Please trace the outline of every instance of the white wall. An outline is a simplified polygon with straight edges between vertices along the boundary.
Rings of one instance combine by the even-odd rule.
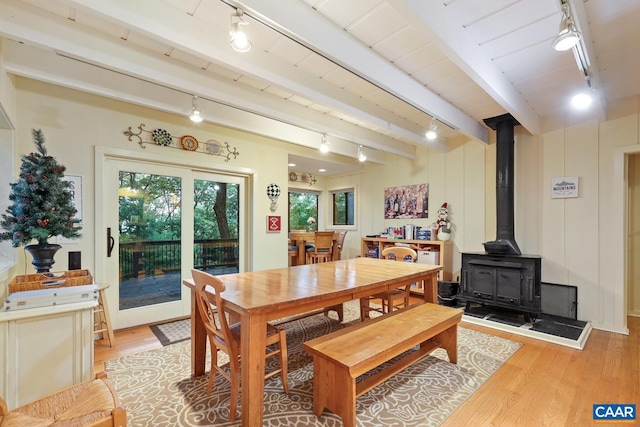
[[[266,186],[272,182],[278,183],[285,191],[287,187],[287,161],[291,146],[282,142],[204,123],[197,125],[191,123],[187,118],[160,112],[23,78],[17,78],[17,156],[33,151],[31,128],[42,128],[46,139],[48,152],[67,168],[67,173],[83,176],[84,200],[83,206],[85,219],[82,232],[83,237],[78,244],[66,244],[56,256],[55,271],[67,269],[67,251],[82,251],[82,267],[95,271],[100,259],[96,259],[94,248],[94,224],[96,216],[102,214],[94,212],[96,181],[102,177],[95,177],[94,152],[96,146],[117,148],[132,151],[142,157],[149,155],[163,156],[188,165],[196,159],[212,167],[252,174],[255,188],[250,200],[250,247],[251,269],[263,269],[287,265],[287,251],[274,251],[273,248],[286,247],[286,229],[280,233],[266,233],[266,218],[270,213],[270,201],[266,194]],[[147,130],[162,128],[174,135],[190,134],[203,141],[211,139],[227,142],[239,152],[238,158],[225,162],[225,158],[201,153],[195,153],[147,144],[144,149],[135,141],[129,141],[124,132],[131,126],[135,131],[142,122]],[[279,207],[275,214],[282,216],[283,224],[287,223],[286,195],[280,199]],[[22,247],[18,258],[21,263],[18,269],[20,273],[32,271],[31,264],[25,266]],[[297,154],[304,154],[305,147],[297,147]]]
[[[639,100],[635,98],[612,104],[605,123],[593,120],[565,123],[563,118],[544,121],[544,133],[534,137],[516,128],[516,158],[515,201],[516,239],[523,253],[543,256],[542,276],[544,281],[578,286],[578,318],[592,321],[595,328],[626,332],[626,308],[623,303],[625,280],[618,254],[623,236],[612,238],[611,212],[623,208],[614,204],[616,149],[639,144]],[[286,246],[286,232],[270,235],[264,230],[270,202],[265,193],[267,184],[277,182],[285,189],[287,185],[287,157],[289,153],[311,156],[316,155],[314,150],[207,124],[193,125],[184,117],[155,111],[26,79],[16,80],[18,155],[32,150],[30,128],[42,128],[48,141],[49,150],[71,173],[85,176],[85,225],[83,242],[68,250],[82,250],[84,267],[92,270],[95,265],[92,218],[100,214],[93,211],[93,151],[95,146],[117,147],[144,153],[169,153],[166,148],[149,145],[144,150],[123,135],[124,130],[145,122],[147,130],[162,127],[174,134],[192,134],[202,140],[213,138],[228,142],[240,152],[238,159],[225,162],[222,158],[210,156],[210,164],[253,171],[256,189],[252,196],[251,241],[252,270],[287,265],[286,252],[272,249]],[[423,183],[429,183],[429,218],[409,221],[420,226],[432,224],[437,207],[448,201],[454,229],[454,275],[460,269],[460,252],[482,250],[482,242],[495,239],[495,144],[487,145],[461,138],[450,142],[451,149],[446,153],[419,147],[414,161],[387,154],[385,165],[366,163],[361,172],[327,179],[324,190],[352,185],[358,189],[357,229],[348,233],[344,257],[359,255],[361,235],[376,233],[389,226],[405,225],[408,220],[385,220],[383,214],[383,192],[386,187]],[[574,199],[550,199],[550,178],[574,175],[580,176],[580,196]],[[171,150],[170,155],[188,162],[193,153]],[[57,259],[56,269],[65,269],[67,256],[64,251]],[[286,203],[283,199],[277,212],[287,224]]]
[[[516,239],[523,253],[542,255],[542,281],[576,286],[578,290],[578,319],[591,321],[596,328],[626,333],[626,307],[623,303],[626,282],[621,260],[616,255],[623,244],[621,217],[616,212],[625,209],[614,202],[615,188],[626,183],[616,181],[615,159],[620,147],[639,146],[639,99],[634,98],[611,104],[607,122],[591,120],[564,122],[564,118],[544,119],[545,132],[533,137],[517,126],[515,136],[515,225]],[[451,219],[454,224],[454,277],[460,269],[460,252],[483,250],[481,243],[495,238],[495,139],[493,135],[489,146],[468,140],[452,141],[450,152],[444,153],[419,148],[415,161],[388,155],[386,166],[368,164],[358,178],[361,183],[361,198],[360,235],[373,234],[387,227],[411,223],[424,226],[433,222],[436,210],[445,201],[450,204]],[[430,187],[429,208],[429,219],[403,220],[383,220],[383,194],[385,187],[428,182]],[[578,175],[580,188],[578,198],[551,199],[551,178]]]

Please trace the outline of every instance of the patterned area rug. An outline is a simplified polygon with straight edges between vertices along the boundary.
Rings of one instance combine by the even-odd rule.
[[[518,343],[460,327],[458,341],[458,365],[449,363],[445,352],[440,349],[357,399],[357,426],[438,426],[445,420],[499,368],[520,347]],[[211,395],[206,395],[208,375],[195,378],[190,377],[190,342],[186,341],[158,349],[127,356],[106,362],[106,371],[127,411],[129,426],[239,426],[241,421],[228,422],[228,414],[230,389],[228,382],[218,374]],[[341,325],[332,313],[329,317],[317,315],[280,325],[287,330],[289,360],[289,394],[284,394],[279,376],[265,382],[264,426],[318,426],[337,427],[342,425],[340,418],[327,410],[318,418],[313,413],[313,373],[312,360],[301,347],[303,342],[346,326],[357,317],[357,310],[345,307],[345,322]]]

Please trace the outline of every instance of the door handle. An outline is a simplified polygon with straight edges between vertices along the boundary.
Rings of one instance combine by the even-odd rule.
[[[115,239],[112,237],[111,232],[111,227],[107,227],[107,257],[111,257],[112,252],[115,244]]]

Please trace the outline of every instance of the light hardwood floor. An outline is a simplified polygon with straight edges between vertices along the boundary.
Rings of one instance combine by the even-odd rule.
[[[592,331],[585,348],[581,351],[462,322],[461,326],[523,343],[522,347],[475,393],[444,423],[443,427],[466,426],[533,426],[582,426],[595,425],[592,420],[592,405],[596,403],[640,403],[640,318],[629,317],[628,325],[630,332],[628,336],[596,330]],[[123,355],[162,347],[147,325],[115,332],[116,344],[112,349],[102,341],[97,341],[95,347],[95,372],[104,371],[104,362]]]

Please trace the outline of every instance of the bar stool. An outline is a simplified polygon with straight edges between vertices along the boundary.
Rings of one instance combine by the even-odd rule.
[[[94,311],[94,334],[101,334],[101,339],[108,339],[111,348],[115,342],[112,326],[111,325],[105,291],[109,286],[109,284],[98,284],[98,304]]]

